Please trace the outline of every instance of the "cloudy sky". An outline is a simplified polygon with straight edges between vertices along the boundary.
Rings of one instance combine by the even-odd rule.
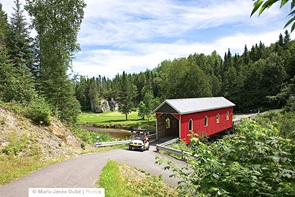
[[[76,54],[76,58],[73,62],[73,72],[90,77],[100,75],[112,78],[118,73],[125,71],[129,73],[136,73],[154,68],[164,60],[168,59],[172,60],[181,57],[186,57],[190,54],[199,53],[210,54],[215,50],[223,57],[229,47],[232,53],[242,53],[246,43],[249,50],[252,45],[261,41],[267,46],[271,43],[277,41],[280,33],[285,33],[283,28],[288,19],[287,15],[291,7],[288,5],[279,10],[279,5],[275,5],[264,13],[259,18],[257,15],[250,17],[253,4],[253,0],[155,0],[85,0],[87,6],[85,10],[85,14],[78,37],[78,41],[81,47],[81,51]],[[13,0],[1,0],[4,11],[10,15],[13,5]],[[24,5],[25,0],[21,0]]]

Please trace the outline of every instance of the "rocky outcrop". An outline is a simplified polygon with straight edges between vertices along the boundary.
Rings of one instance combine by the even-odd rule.
[[[61,122],[53,118],[51,121],[51,125],[45,127],[32,124],[30,120],[23,117],[18,116],[11,112],[6,109],[0,107],[0,152],[8,152],[13,149],[15,144],[22,145],[21,149],[19,148],[17,155],[19,156],[36,155],[40,155],[42,160],[46,160],[50,158],[57,157],[64,157],[68,155],[76,154],[81,152],[81,141],[73,135],[69,129],[64,126]],[[14,143],[13,145],[10,143]]]
[[[112,97],[111,100],[109,102],[110,110],[113,111],[118,110],[118,103],[116,103],[116,102]]]
[[[107,99],[99,98],[97,98],[91,101],[91,109],[92,111],[97,113],[101,113],[105,112],[118,110],[118,105],[113,98],[109,101],[105,100]]]

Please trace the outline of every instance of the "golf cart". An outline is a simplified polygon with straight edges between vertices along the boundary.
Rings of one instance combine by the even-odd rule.
[[[133,149],[142,151],[147,150],[149,150],[150,145],[149,144],[147,136],[149,133],[147,129],[140,129],[136,128],[131,130],[132,134],[131,136],[131,140],[129,144],[129,150],[133,150]]]

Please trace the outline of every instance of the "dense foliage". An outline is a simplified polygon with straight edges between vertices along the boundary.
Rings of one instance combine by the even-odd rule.
[[[196,196],[295,196],[295,144],[294,140],[295,134],[295,113],[289,113],[284,114],[276,113],[271,113],[253,120],[246,119],[237,125],[235,134],[226,136],[222,139],[211,144],[202,142],[197,138],[193,138],[191,146],[193,153],[198,156],[198,160],[189,158],[187,168],[177,168],[170,162],[167,168],[172,167],[176,177],[181,178],[180,189],[184,190],[187,195]]]
[[[139,116],[144,117],[148,117],[158,104],[165,99],[218,96],[223,96],[230,100],[236,104],[235,110],[243,112],[267,110],[273,108],[280,108],[285,106],[290,110],[294,110],[294,98],[295,90],[294,86],[295,78],[295,41],[291,40],[288,31],[285,31],[284,35],[280,34],[277,41],[267,47],[261,42],[254,45],[249,49],[245,46],[244,51],[241,55],[237,54],[232,55],[229,48],[223,58],[214,51],[210,55],[200,54],[192,54],[185,58],[162,61],[155,69],[135,74],[117,74],[114,79],[109,79],[100,76],[96,78],[89,78],[82,76],[76,82],[76,95],[82,106],[82,110],[90,110],[93,101],[93,97],[104,98],[108,100],[112,98],[120,104],[130,110],[130,108],[139,107]],[[133,90],[131,94],[136,97],[132,99],[125,95],[129,90]],[[123,104],[125,101],[122,97],[128,100],[128,106]],[[122,108],[123,113],[128,113],[128,110]]]
[[[19,0],[15,0],[15,5],[14,12],[9,21],[0,3],[0,100],[7,102],[17,101],[23,105],[23,107],[28,107],[28,117],[32,118],[34,122],[46,124],[50,123],[48,116],[53,115],[65,122],[75,123],[80,112],[80,105],[74,94],[75,94],[74,84],[68,75],[73,55],[79,48],[77,41],[77,35],[83,18],[85,5],[83,0],[58,1],[40,0],[26,0],[25,9],[31,17],[31,24],[27,23],[24,16],[24,10],[22,10]],[[30,30],[29,26],[38,33],[35,38],[30,37]],[[36,99],[43,102],[36,103]]]

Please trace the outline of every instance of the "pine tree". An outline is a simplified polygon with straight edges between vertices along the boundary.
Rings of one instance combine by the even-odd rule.
[[[7,49],[6,44],[7,46],[7,37],[8,33],[7,30],[9,27],[9,25],[7,21],[7,17],[6,13],[2,10],[2,5],[0,2],[0,99],[4,101],[11,101],[14,96],[14,83],[16,79],[14,75],[15,73],[14,67],[9,58]]]
[[[288,49],[290,41],[291,41],[290,35],[288,31],[288,30],[285,31],[284,44],[284,48],[287,49]]]
[[[245,45],[243,55],[243,61],[246,66],[248,64],[250,60],[248,50],[247,45]]]
[[[279,37],[279,41],[278,42],[281,47],[285,46],[284,45],[284,40],[282,34],[280,33]]]
[[[76,83],[75,95],[77,99],[80,103],[81,105],[81,109],[84,110],[90,110],[91,108],[89,96],[89,86],[88,86],[86,77],[80,76],[80,79],[78,83]]]
[[[15,0],[15,5],[14,12],[11,19],[11,24],[9,28],[7,48],[8,48],[8,53],[11,59],[15,69],[15,73],[14,73],[16,81],[15,80],[14,90],[15,88],[13,100],[21,102],[29,102],[33,96],[35,92],[34,91],[34,83],[33,78],[29,69],[32,65],[34,61],[33,55],[33,51],[32,38],[30,38],[30,33],[27,26],[28,26],[26,22],[23,14],[23,10],[21,10],[19,0]]]
[[[120,112],[126,116],[126,120],[128,120],[128,115],[131,111],[133,106],[133,99],[136,98],[137,94],[137,90],[135,85],[131,83],[130,79],[129,79],[127,74],[124,72],[123,72],[121,80],[120,88],[118,97],[119,107],[119,112]]]

